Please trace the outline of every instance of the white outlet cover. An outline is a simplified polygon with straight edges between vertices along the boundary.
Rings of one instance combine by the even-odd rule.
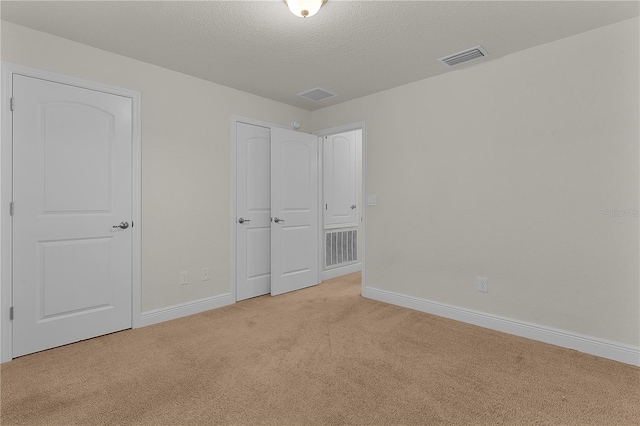
[[[377,195],[368,195],[367,198],[367,203],[369,206],[373,206],[377,205]]]
[[[477,280],[477,289],[479,292],[483,292],[487,293],[488,291],[488,278],[484,277],[478,277]]]

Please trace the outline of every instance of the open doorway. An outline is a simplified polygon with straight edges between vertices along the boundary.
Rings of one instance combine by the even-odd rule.
[[[321,277],[322,281],[364,272],[364,226],[365,222],[364,193],[364,137],[364,123],[355,123],[350,125],[325,130],[315,133],[320,137],[322,185],[321,198],[320,255]]]

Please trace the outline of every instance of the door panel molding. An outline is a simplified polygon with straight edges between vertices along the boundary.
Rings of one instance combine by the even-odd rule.
[[[2,141],[0,145],[0,297],[0,363],[12,360],[13,348],[12,323],[9,316],[13,296],[12,285],[12,242],[13,238],[12,223],[9,207],[13,199],[12,187],[13,183],[12,115],[10,101],[13,75],[20,75],[102,92],[131,99],[132,111],[132,189],[132,220],[134,225],[131,230],[132,244],[132,327],[136,328],[141,326],[141,204],[141,96],[139,92],[25,66],[2,61],[1,77],[2,92],[1,109],[1,129]],[[14,315],[21,315],[18,309]]]

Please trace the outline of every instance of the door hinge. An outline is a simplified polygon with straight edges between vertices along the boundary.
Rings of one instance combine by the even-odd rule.
[[[15,206],[14,202],[10,202],[10,216],[14,216],[15,210]]]
[[[14,307],[12,307],[14,306],[10,307],[9,312],[9,319],[12,320],[14,319]]]
[[[13,111],[14,111],[14,97],[11,97],[10,100],[10,110]]]
[[[325,210],[328,210],[328,204],[325,204]]]

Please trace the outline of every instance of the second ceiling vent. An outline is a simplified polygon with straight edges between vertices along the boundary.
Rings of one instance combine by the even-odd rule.
[[[299,94],[299,95],[315,101],[319,101],[325,99],[336,96],[337,95],[324,89],[318,87],[304,92]]]
[[[483,59],[489,56],[485,49],[481,46],[477,46],[448,56],[443,57],[437,60],[442,63],[447,67],[453,67],[458,66]]]

